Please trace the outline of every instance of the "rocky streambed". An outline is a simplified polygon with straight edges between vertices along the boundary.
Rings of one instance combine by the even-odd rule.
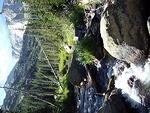
[[[87,64],[82,63],[79,59],[76,58],[78,52],[82,53],[84,48],[80,49],[80,51],[72,53],[73,52],[72,45],[63,44],[71,52],[67,54],[73,54],[71,65],[69,63],[69,70],[67,70],[69,77],[69,82],[74,86],[69,93],[71,92],[75,93],[75,100],[73,95],[71,98],[70,107],[67,102],[67,111],[74,113],[146,113],[150,113],[150,91],[149,93],[150,85],[150,56],[149,52],[150,42],[150,11],[148,4],[148,0],[100,0],[97,2],[92,2],[92,0],[80,0],[83,11],[81,16],[77,16],[76,19],[80,18],[80,25],[75,26],[75,30],[76,40],[79,44],[88,39],[88,46],[85,42],[84,45],[88,51],[88,48],[93,56],[85,54],[88,63],[84,60]],[[42,91],[41,94],[48,91],[40,81],[54,74],[48,70],[50,70],[49,66],[45,65],[45,59],[42,51],[36,39],[26,36],[29,31],[25,31],[23,26],[27,24],[26,21],[19,21],[27,15],[17,15],[16,10],[22,11],[23,4],[18,3],[16,7],[11,5],[11,1],[7,0],[10,4],[5,3],[5,7],[10,10],[5,11],[9,30],[10,28],[12,39],[12,48],[14,48],[13,54],[15,57],[20,59],[12,71],[6,83],[6,87],[11,86],[18,88],[30,89],[34,88]],[[16,91],[5,90],[9,92],[6,96],[3,107],[7,110],[14,110],[16,106],[20,109],[23,107],[24,103],[19,104],[24,97],[23,92],[16,93]],[[39,84],[37,89],[36,86],[31,87],[32,83],[34,79],[32,77],[37,70],[41,75],[49,75],[42,78],[38,75],[40,83],[35,82]],[[53,45],[53,41],[48,42],[44,39],[43,44],[49,50],[54,49],[53,53],[56,48],[50,47]],[[73,9],[70,9],[65,6],[61,6],[65,9],[62,13],[69,15]],[[59,54],[57,53],[53,56],[48,56],[53,58],[53,62],[59,64],[56,54]],[[44,68],[39,68],[36,70],[36,63],[38,59],[41,64]],[[73,5],[79,5],[76,0],[72,0]],[[38,102],[31,107],[38,107],[35,109],[39,109]],[[57,94],[51,97],[57,101]],[[21,29],[20,35],[15,31]],[[24,35],[23,42],[23,48],[22,45],[22,35]],[[50,99],[44,96],[43,98],[48,100]],[[30,103],[35,102],[31,98]],[[59,9],[60,10],[57,6],[53,9]],[[10,15],[13,11],[13,14],[10,18]],[[62,45],[56,44],[56,47]],[[30,108],[29,104],[25,104]],[[52,91],[49,89],[48,93]],[[47,21],[47,17],[46,19],[43,21]],[[20,50],[22,51],[20,56]]]
[[[70,74],[76,76],[76,78],[80,78],[81,80],[74,79],[73,85],[74,83],[75,88],[77,104],[77,112],[80,113],[136,113],[149,113],[149,81],[145,82],[149,78],[150,72],[150,67],[148,58],[149,56],[149,32],[148,34],[149,26],[149,22],[148,18],[149,14],[149,9],[146,3],[148,1],[136,0],[125,0],[111,0],[109,1],[104,1],[100,4],[91,4],[86,5],[84,11],[84,29],[80,30],[76,29],[81,32],[77,34],[80,40],[81,39],[88,36],[94,39],[99,46],[97,46],[98,50],[96,55],[97,62],[91,65],[81,65],[77,63],[71,71]],[[81,72],[81,68],[74,68],[79,66],[86,71],[81,74],[76,74]],[[74,69],[77,73],[72,73]],[[74,81],[77,80],[79,83]]]

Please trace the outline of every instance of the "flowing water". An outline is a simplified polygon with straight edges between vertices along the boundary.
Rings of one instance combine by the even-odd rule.
[[[148,106],[147,105],[147,93],[149,89],[148,88],[150,84],[150,59],[148,59],[145,64],[144,66],[137,66],[133,64],[130,65],[130,67],[127,67],[126,64],[122,63],[123,62],[118,63],[113,67],[114,73],[114,74],[116,77],[116,79],[115,84],[116,88],[122,89],[123,96],[131,103],[132,107],[139,108],[139,110],[141,113],[145,113],[144,109],[141,108]],[[142,106],[144,107],[141,107]]]

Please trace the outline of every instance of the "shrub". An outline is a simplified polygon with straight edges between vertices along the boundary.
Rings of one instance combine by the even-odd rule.
[[[79,61],[83,64],[92,64],[94,59],[95,59],[95,55],[96,49],[95,44],[96,46],[94,39],[92,38],[87,37],[85,38],[78,43],[76,47],[76,51],[75,49],[77,60]]]

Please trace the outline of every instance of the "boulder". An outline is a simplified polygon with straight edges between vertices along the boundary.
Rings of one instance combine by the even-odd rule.
[[[86,80],[87,74],[85,68],[80,62],[76,60],[75,56],[74,54],[72,60],[68,73],[69,77],[69,81],[73,84],[72,85],[76,86],[80,86],[80,84],[85,78]]]
[[[101,110],[97,113],[138,113],[136,109],[132,108],[131,107],[125,100],[120,93],[120,90],[115,90],[117,91],[114,91],[104,103],[100,109]]]
[[[142,5],[140,5],[141,0],[117,0],[113,2],[106,3],[104,7],[105,7],[103,13],[101,17],[100,28],[101,36],[103,40],[104,46],[104,47],[108,52],[109,54],[118,59],[121,60],[125,61],[129,63],[138,63],[143,62],[143,61],[145,58],[145,52],[147,52],[148,44],[148,33],[146,29],[147,29],[145,24],[143,21],[142,13],[141,9]]]

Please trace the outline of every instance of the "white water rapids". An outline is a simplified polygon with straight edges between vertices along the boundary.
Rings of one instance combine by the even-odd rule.
[[[115,84],[116,88],[122,89],[122,93],[125,98],[131,103],[132,107],[136,108],[140,106],[139,105],[145,106],[145,95],[142,95],[147,92],[143,92],[145,91],[141,89],[145,88],[142,86],[150,86],[150,59],[148,59],[143,67],[137,66],[133,64],[131,64],[129,68],[123,63],[115,63],[117,64],[113,67],[114,73],[113,73],[116,77],[116,79]]]

